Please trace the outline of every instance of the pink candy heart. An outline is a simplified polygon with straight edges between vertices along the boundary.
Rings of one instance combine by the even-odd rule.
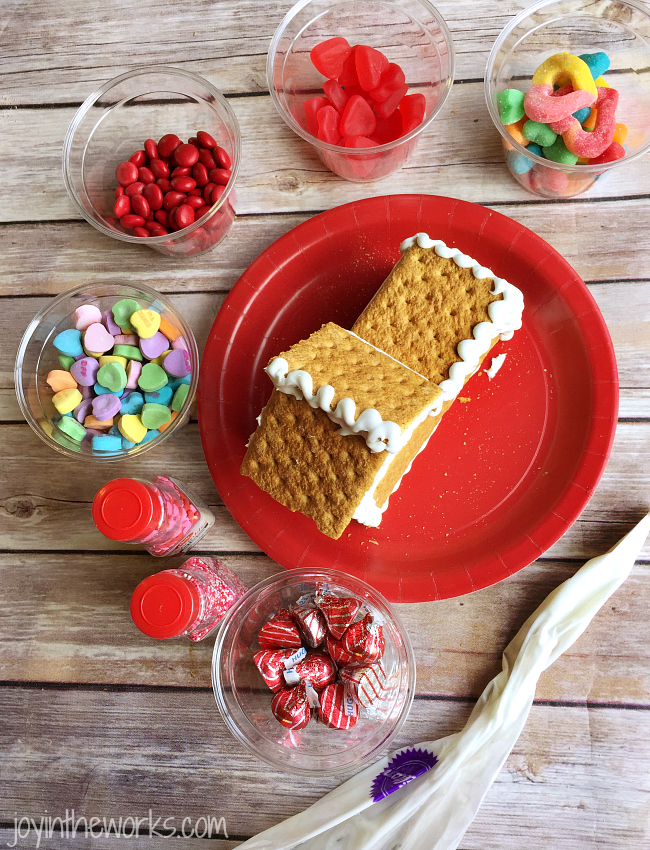
[[[84,330],[94,323],[101,322],[102,318],[101,312],[95,305],[82,305],[73,312],[73,320],[75,324],[75,328],[79,330]]]
[[[114,344],[114,338],[106,329],[103,324],[96,322],[87,327],[84,337],[84,346],[88,352],[103,353],[113,348]]]

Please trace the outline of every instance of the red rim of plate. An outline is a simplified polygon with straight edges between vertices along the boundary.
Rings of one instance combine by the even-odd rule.
[[[581,278],[551,246],[527,228],[500,213],[465,201],[430,195],[393,195],[361,200],[320,213],[280,237],[249,266],[226,298],[214,321],[202,360],[198,397],[199,426],[205,457],[218,492],[238,524],[265,553],[287,569],[302,566],[336,568],[353,573],[379,589],[392,602],[414,602],[455,597],[495,584],[538,558],[568,530],[591,498],[609,458],[616,428],[618,405],[618,381],[615,357],[609,333],[599,309]],[[379,227],[394,259],[381,261],[384,273],[398,256],[397,249],[403,238],[422,230],[455,246],[525,290],[528,281],[543,280],[551,293],[545,303],[533,303],[532,324],[547,311],[561,310],[561,321],[549,332],[561,339],[564,333],[574,336],[588,369],[590,409],[576,419],[584,430],[578,457],[557,501],[523,531],[509,530],[500,551],[487,551],[467,566],[430,574],[428,583],[397,570],[393,579],[343,558],[333,541],[318,532],[312,521],[281,506],[239,472],[250,430],[250,400],[241,388],[244,379],[252,386],[269,356],[302,337],[282,339],[283,324],[290,327],[292,321],[282,300],[282,293],[299,294],[297,284],[315,273],[308,255],[325,247],[334,249]],[[514,262],[521,281],[504,272]],[[276,290],[279,319],[270,309]],[[319,315],[313,330],[331,317]],[[260,355],[251,346],[251,339],[259,341]],[[377,271],[376,288],[382,283],[383,273]],[[265,346],[267,357],[260,356]]]

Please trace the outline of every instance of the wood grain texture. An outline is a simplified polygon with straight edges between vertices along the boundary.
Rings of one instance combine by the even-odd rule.
[[[0,622],[0,680],[187,687],[209,688],[213,637],[194,645],[188,641],[155,641],[139,633],[129,616],[129,597],[138,583],[157,568],[179,566],[181,557],[160,564],[144,553],[105,556],[78,554],[62,558],[54,554],[0,554],[0,578],[7,612]],[[575,573],[580,563],[540,560],[497,585],[461,598],[430,603],[404,604],[397,607],[414,645],[417,669],[417,694],[439,697],[478,697],[489,680],[501,670],[501,652],[525,620],[555,587]],[[650,706],[650,631],[645,604],[650,583],[650,566],[638,563],[632,575],[600,613],[580,640],[541,677],[537,693],[538,700]],[[222,559],[249,587],[281,569],[266,556],[223,554]]]
[[[305,808],[337,784],[339,779],[320,780],[281,774],[261,764],[226,733],[210,692],[183,693],[163,691],[117,693],[103,690],[3,688],[0,692],[4,762],[0,786],[4,812],[29,814],[58,813],[74,807],[77,816],[148,815],[148,811],[176,818],[225,815],[229,835],[249,836]],[[649,836],[646,814],[650,799],[646,768],[650,745],[650,711],[535,705],[521,736],[460,846],[469,850],[498,850],[525,847],[529,850],[545,849],[550,841],[559,850],[593,850],[596,833],[599,848],[643,847]],[[469,714],[471,703],[418,699],[394,746],[434,739],[461,729]],[[620,824],[625,824],[625,844],[621,843]]]

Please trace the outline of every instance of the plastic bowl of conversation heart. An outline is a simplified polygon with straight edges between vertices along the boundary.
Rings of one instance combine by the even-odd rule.
[[[170,299],[142,284],[95,283],[81,285],[54,298],[35,315],[26,330],[19,346],[15,366],[15,384],[18,401],[25,419],[40,438],[59,453],[69,457],[109,462],[139,455],[169,439],[186,422],[198,386],[199,358],[196,341],[191,328],[175,304]],[[119,363],[137,388],[114,386],[112,390],[96,386],[99,382],[79,373],[73,360],[84,361],[84,368],[98,370],[100,356],[112,357],[110,343],[106,314],[117,302],[132,298],[143,311],[161,314],[160,329],[146,341],[133,331],[118,343],[126,346],[116,352],[114,363]],[[74,316],[82,305],[89,321],[92,313],[102,316],[101,328],[93,328],[106,338],[101,347],[106,349],[104,355],[94,351],[95,357],[77,353],[71,347],[66,355],[54,345],[55,338],[67,331],[71,331],[73,345],[78,345],[79,332],[75,330],[75,323],[85,324]],[[183,362],[171,368],[173,372],[183,372],[190,368],[189,375],[175,377],[156,364],[154,384],[144,383],[154,395],[144,398],[148,391],[137,380],[142,380],[140,370],[133,363],[144,367],[166,342],[166,351],[183,351]],[[99,397],[115,396],[121,403],[119,413],[100,423],[88,419],[93,413],[92,402]],[[71,387],[73,396],[66,406],[78,402],[65,416],[54,404],[55,389],[47,382],[52,372],[57,372],[55,387]],[[124,412],[131,416],[130,427],[137,427],[139,443],[125,438],[118,427]],[[114,446],[109,450],[93,448],[92,438],[108,435],[120,438],[120,447]],[[142,414],[144,402],[152,405],[147,411],[162,423],[157,428],[147,428],[143,438]],[[59,424],[69,416],[74,423],[63,431]],[[130,349],[130,345],[146,352],[138,362],[138,353]],[[154,390],[166,378],[165,389]],[[187,393],[183,390],[176,395],[179,385],[187,386]],[[127,411],[128,393],[133,396]],[[81,342],[86,342],[84,329],[81,333]],[[111,326],[113,333],[122,328]],[[182,355],[174,355],[174,360],[180,360]],[[156,423],[145,417],[148,425]],[[120,371],[117,366],[112,366],[115,373]],[[74,378],[70,370],[75,372],[79,381]]]
[[[634,0],[545,0],[517,14],[500,35],[489,56],[485,78],[485,95],[490,116],[501,136],[507,168],[514,179],[527,191],[546,198],[568,198],[589,190],[597,180],[642,156],[650,147],[650,11],[645,3]],[[550,155],[567,161],[554,161],[543,155],[558,144],[563,149],[566,135],[560,135],[546,149],[523,137],[527,130],[519,126],[528,116],[513,124],[514,134],[505,126],[500,114],[500,97],[504,91],[514,89],[526,93],[531,88],[533,75],[540,65],[556,55],[564,52],[579,57],[589,56],[597,79],[619,92],[614,121],[623,126],[614,137],[617,158],[605,162],[575,161],[578,148],[572,156],[550,151]],[[593,126],[598,110],[588,109],[583,117],[575,113],[585,129],[595,132]],[[537,122],[546,133],[548,126],[539,117]],[[513,111],[506,120],[518,117]]]
[[[235,185],[241,157],[241,140],[237,119],[225,98],[210,82],[185,70],[153,66],[136,68],[107,82],[87,98],[74,116],[66,135],[63,153],[63,175],[68,194],[86,220],[102,233],[125,243],[146,246],[168,256],[183,256],[203,253],[216,245],[227,235],[235,216]],[[207,152],[205,171],[212,170],[210,157],[215,151],[215,143],[223,161],[213,163],[219,175],[210,181],[201,167],[204,163],[203,153]],[[131,162],[139,172],[135,181],[116,173],[119,165]],[[183,156],[177,161],[168,141],[173,136],[183,144]],[[126,209],[116,209],[117,193],[126,195],[120,202]],[[183,206],[180,222],[169,217],[174,209],[173,216]],[[166,184],[179,178],[183,184],[177,189]],[[157,146],[164,137],[165,151],[157,152]],[[155,159],[154,171],[148,168]],[[153,150],[145,142],[153,143]]]
[[[379,757],[396,737],[408,715],[414,695],[416,672],[412,646],[404,626],[387,601],[368,584],[342,572],[298,569],[272,576],[255,586],[231,608],[224,618],[214,649],[212,664],[212,683],[217,704],[232,735],[259,757],[275,767],[293,773],[315,776],[335,775],[357,770]],[[314,707],[304,728],[288,728],[277,719],[272,709],[275,694],[256,666],[255,655],[261,651],[259,633],[265,623],[282,609],[290,609],[303,604],[311,608],[317,590],[341,598],[358,600],[360,606],[354,617],[357,624],[370,613],[375,627],[380,624],[386,646],[380,659],[382,682],[373,693],[372,706],[365,697],[361,702],[354,697],[356,722],[349,728],[331,728],[320,720],[320,709]],[[338,683],[346,674],[342,671],[364,669],[364,661],[345,663],[334,664]],[[326,703],[323,681],[317,685],[320,703]],[[334,650],[322,643],[321,650],[327,655]],[[302,635],[302,644],[309,653],[313,651]]]
[[[287,14],[273,37],[267,57],[267,80],[272,99],[282,118],[293,131],[312,146],[324,164],[337,175],[353,182],[366,182],[382,179],[397,170],[405,163],[420,137],[440,111],[451,88],[454,72],[454,53],[451,34],[440,13],[426,0],[398,0],[391,2],[376,0],[301,0]],[[341,46],[348,52],[361,46],[357,59],[346,52],[348,66],[335,67],[343,57],[333,55]],[[315,108],[317,96],[327,108],[320,123]],[[380,85],[373,86],[373,75],[384,75]]]

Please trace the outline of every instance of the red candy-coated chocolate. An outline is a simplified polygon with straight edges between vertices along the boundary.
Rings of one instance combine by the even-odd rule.
[[[318,125],[317,114],[320,109],[331,104],[328,98],[323,96],[316,96],[305,101],[304,108],[308,131],[314,136],[317,136],[318,132]]]
[[[154,217],[162,226],[167,227],[168,225],[168,213],[165,209],[160,209],[154,212]]]
[[[135,226],[133,229],[133,235],[138,236],[142,238],[149,238],[151,235],[148,230],[143,227]]]
[[[192,168],[192,177],[195,181],[195,185],[202,189],[209,181],[208,170],[204,164],[199,161]]]
[[[215,185],[211,193],[211,201],[210,201],[212,205],[216,204],[219,199],[223,194],[225,190],[225,186],[221,185]]]
[[[361,96],[353,95],[349,100],[340,119],[340,132],[344,137],[355,136],[370,136],[374,131],[376,127],[376,118],[371,107]]]
[[[131,162],[138,167],[144,165],[146,160],[146,154],[144,150],[138,150],[129,158],[129,162]]]
[[[159,157],[170,157],[178,146],[181,144],[179,137],[174,134],[167,134],[160,139],[157,146]]]
[[[159,186],[163,193],[163,194],[171,190],[171,185],[169,179],[165,178],[158,178],[155,185]]]
[[[173,159],[176,164],[183,167],[191,167],[198,161],[199,151],[195,145],[182,143],[174,150]]]
[[[217,142],[211,135],[204,131],[198,131],[197,136],[197,140],[199,144],[204,148],[213,149],[217,147]]]
[[[219,146],[215,149],[214,154],[215,161],[218,167],[226,169],[231,169],[232,165],[232,161],[230,156],[225,149]]]
[[[232,175],[230,169],[219,168],[211,169],[209,173],[208,172],[209,181],[217,185],[221,185],[226,186],[231,178]]]
[[[157,159],[159,155],[156,143],[153,139],[147,139],[144,144],[144,149],[147,156],[150,160]]]
[[[352,623],[360,607],[360,601],[352,597],[337,597],[331,593],[317,595],[315,599],[315,603],[323,614],[329,631],[336,639],[340,639]]]
[[[286,683],[290,685],[295,683],[295,676],[301,681],[309,681],[316,691],[320,691],[335,680],[337,671],[336,665],[329,655],[321,651],[308,652],[304,659],[291,668],[285,671],[284,676]]]
[[[315,606],[307,604],[297,607],[292,610],[292,615],[304,640],[311,648],[315,648],[319,646],[323,643],[327,631],[326,622],[324,616]]]
[[[336,683],[327,686],[320,695],[319,718],[321,722],[332,728],[346,730],[352,728],[357,722],[359,715],[358,706],[344,684]]]
[[[194,210],[196,210],[205,204],[201,195],[191,195],[186,199],[185,204],[190,206]]]
[[[149,163],[149,167],[151,171],[152,171],[156,178],[169,178],[170,172],[168,164],[161,159],[152,159]]]
[[[276,692],[286,685],[283,674],[286,669],[285,661],[287,661],[297,654],[294,649],[278,649],[276,650],[261,650],[253,656],[254,662],[269,688]]]
[[[163,195],[163,207],[168,211],[178,206],[186,199],[185,193],[171,190]]]
[[[195,188],[196,188],[196,182],[191,176],[176,176],[171,179],[170,182],[172,190],[178,191],[186,193]]]
[[[317,116],[318,127],[317,136],[319,140],[332,144],[338,144],[341,137],[339,114],[333,106],[329,105],[323,107],[318,111]]]
[[[281,609],[265,623],[260,632],[258,638],[259,644],[262,649],[272,649],[292,647],[297,647],[301,645],[301,641],[297,626],[295,624],[288,609]]]
[[[335,79],[339,77],[342,72],[346,60],[350,56],[352,49],[350,45],[346,39],[341,37],[334,37],[315,45],[310,52],[310,58],[315,68],[324,76],[330,79]]]
[[[203,148],[199,150],[199,163],[204,165],[209,172],[209,170],[217,167],[214,157],[210,150],[204,149]]]
[[[144,184],[155,183],[156,178],[152,171],[146,166],[143,166],[138,169],[138,180]]]
[[[147,201],[151,210],[155,211],[161,209],[163,204],[163,190],[156,184],[148,184],[144,187],[143,196]]]
[[[368,613],[361,621],[352,624],[347,630],[341,639],[342,647],[357,660],[371,664],[379,660],[383,655],[385,648],[385,640],[383,634],[383,629],[380,625],[375,623],[372,614]]]
[[[194,209],[189,205],[184,203],[176,208],[175,222],[179,229],[182,229],[194,223],[195,217]]]
[[[138,194],[131,198],[132,211],[137,215],[141,216],[146,220],[150,213],[150,207],[147,201],[142,195]]]
[[[308,725],[311,715],[311,711],[304,681],[294,687],[281,689],[272,700],[271,709],[274,716],[282,725],[290,729],[301,729]]]
[[[134,163],[126,161],[119,164],[116,169],[115,175],[119,184],[123,186],[127,186],[138,179],[138,168]]]
[[[140,181],[136,181],[125,188],[124,192],[127,196],[132,197],[138,194],[142,194],[146,185]]]
[[[126,195],[122,195],[116,199],[113,209],[113,213],[117,218],[121,218],[131,212],[131,199]]]
[[[359,83],[362,89],[369,91],[376,88],[380,83],[382,75],[388,68],[389,64],[388,60],[384,54],[374,48],[364,45],[357,45],[355,52],[355,66]]]
[[[130,213],[120,218],[120,222],[123,227],[127,228],[142,227],[145,222],[145,218],[141,216],[134,214]]]

